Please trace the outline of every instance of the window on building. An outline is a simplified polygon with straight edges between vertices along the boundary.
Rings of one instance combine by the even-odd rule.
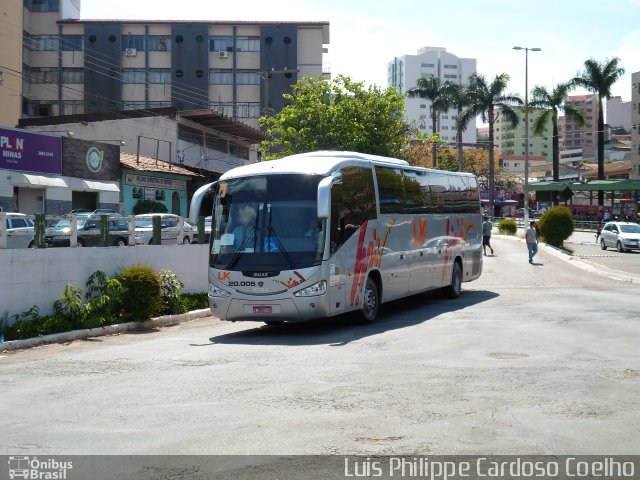
[[[25,42],[29,49],[35,51],[58,51],[60,46],[59,37],[56,35],[31,35]]]
[[[24,4],[27,9],[32,12],[59,12],[59,0],[25,0]]]
[[[441,118],[444,119],[448,119],[448,115],[442,115]]]
[[[426,109],[427,107],[427,105],[425,104],[420,104],[420,108],[422,109]]]
[[[57,67],[49,67],[51,68],[43,67],[31,67],[29,70],[30,83],[35,84],[57,84],[59,80],[59,72]]]
[[[231,52],[233,51],[233,37],[229,36],[209,36],[209,50],[213,52],[218,52],[222,51]]]
[[[84,84],[84,70],[81,68],[62,68],[62,83],[71,84]]]
[[[61,45],[63,51],[83,51],[84,39],[83,35],[63,35]]]
[[[148,38],[148,51],[171,51],[171,41],[169,35],[150,35]]]
[[[458,77],[458,75],[454,74],[443,74],[444,78],[451,79],[457,79]]]
[[[148,74],[148,80],[150,84],[167,84],[171,83],[171,73],[170,69],[149,69]]]
[[[448,64],[444,64],[444,69],[456,69],[458,68],[457,65]]]
[[[146,103],[143,101],[126,101],[128,102],[123,102],[123,110],[141,110],[146,108]]]
[[[233,85],[233,74],[231,70],[210,69],[209,74],[209,84],[214,85]]]
[[[144,188],[142,187],[134,187],[132,190],[132,198],[135,199],[142,199],[144,196]]]
[[[238,52],[260,52],[260,41],[259,37],[236,37],[236,48]]]
[[[126,84],[142,84],[146,83],[145,76],[145,69],[123,69],[122,74],[122,82]]]
[[[145,51],[145,35],[122,35],[122,51],[129,49],[134,49],[138,51]]]
[[[421,66],[423,68],[433,68],[436,66],[432,63],[422,63]]]
[[[260,76],[258,70],[250,70],[244,71],[239,69],[236,74],[236,81],[237,85],[260,85]]]
[[[62,103],[62,108],[61,115],[75,115],[84,113],[84,100],[63,100]]]
[[[442,130],[448,130],[449,128],[449,127],[445,125],[446,126],[442,126]]]
[[[155,198],[157,201],[161,201],[165,200],[165,190],[161,189],[156,189],[155,194]]]

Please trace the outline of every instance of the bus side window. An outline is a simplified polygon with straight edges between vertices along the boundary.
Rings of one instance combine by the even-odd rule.
[[[364,222],[376,218],[376,207],[372,169],[357,167],[348,167],[341,170],[341,182],[333,185],[331,195],[331,222],[330,229],[331,253],[333,253],[357,231]]]

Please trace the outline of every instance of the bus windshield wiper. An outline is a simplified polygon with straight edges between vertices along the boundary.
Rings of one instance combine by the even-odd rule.
[[[249,238],[251,237],[251,233],[253,233],[253,251],[255,252],[257,241],[258,233],[259,213],[257,213],[253,228],[246,232],[239,247],[234,254],[227,266],[228,270],[232,268],[236,265],[243,253]]]
[[[251,229],[245,235],[240,245],[227,265],[227,269],[230,269],[234,267],[244,252],[244,248],[246,247],[247,242],[250,237]]]
[[[267,228],[269,236],[268,235],[267,245],[270,245],[271,239],[272,238],[274,239],[279,250],[283,255],[289,264],[292,269],[296,268],[295,263],[290,255],[285,248],[274,228],[270,224]],[[273,237],[272,235],[273,232]]]

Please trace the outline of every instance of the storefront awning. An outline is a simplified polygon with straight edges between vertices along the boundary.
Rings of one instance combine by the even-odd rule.
[[[622,180],[594,180],[587,183],[573,183],[568,186],[574,191],[640,191],[640,180],[620,179]]]
[[[58,178],[41,175],[13,172],[11,174],[11,182],[13,186],[42,187],[68,187],[67,183],[62,178]]]
[[[101,181],[85,180],[77,178],[68,178],[69,188],[75,191],[101,191],[118,192],[121,190],[116,182],[109,182]]]
[[[120,189],[116,182],[104,182],[84,180],[84,182],[88,189],[92,190],[105,191],[116,192],[120,192]]]

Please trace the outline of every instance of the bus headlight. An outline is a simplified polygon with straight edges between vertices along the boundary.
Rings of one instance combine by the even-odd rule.
[[[209,296],[214,297],[219,297],[226,298],[230,296],[231,294],[225,290],[222,289],[215,286],[216,285],[209,284],[208,293]]]
[[[300,297],[317,296],[325,294],[327,289],[327,282],[324,280],[316,283],[310,286],[300,290],[296,292],[294,292],[294,296]]]

